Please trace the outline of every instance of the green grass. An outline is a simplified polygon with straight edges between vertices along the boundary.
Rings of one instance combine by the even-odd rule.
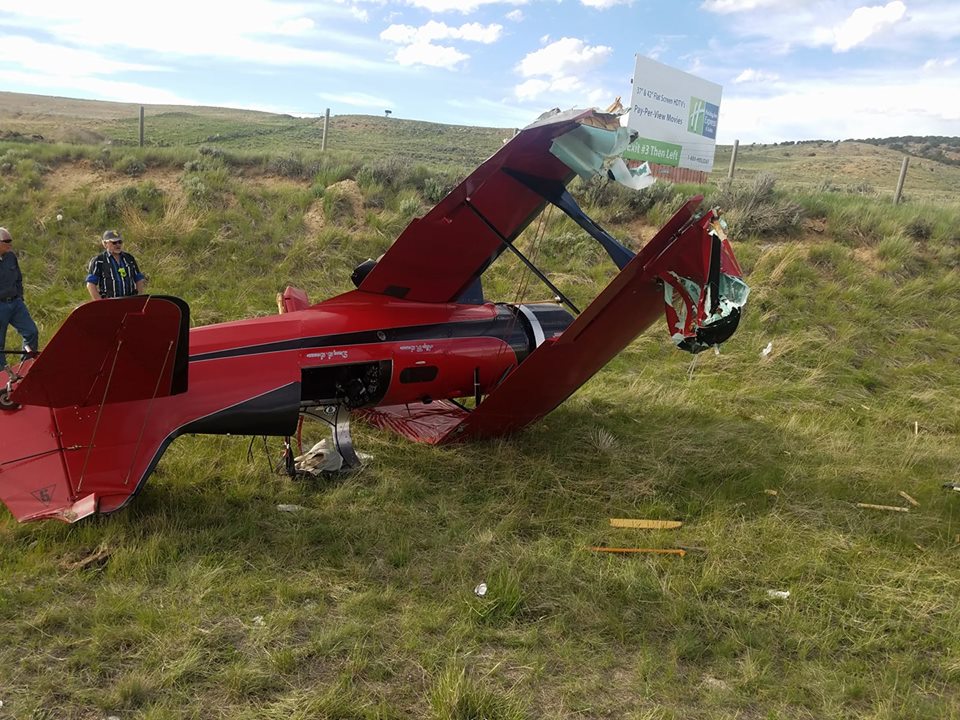
[[[960,697],[960,495],[940,488],[960,475],[960,339],[960,211],[953,203],[913,202],[894,208],[884,199],[843,192],[795,192],[779,177],[772,201],[787,199],[803,208],[804,221],[783,235],[762,230],[733,242],[753,292],[741,328],[720,353],[690,357],[675,350],[661,325],[640,337],[557,411],[514,438],[447,449],[424,447],[357,425],[356,444],[374,457],[361,471],[330,481],[292,481],[273,471],[281,446],[228,437],[184,437],[173,443],[141,495],[124,512],[71,525],[16,523],[4,509],[0,519],[0,713],[17,718],[602,718],[957,718]],[[412,215],[430,207],[428,178],[450,178],[448,165],[401,175],[387,160],[336,158],[308,173],[270,170],[268,152],[246,162],[181,148],[122,149],[147,167],[131,177],[92,149],[13,144],[22,155],[2,173],[0,216],[14,234],[27,281],[27,300],[46,340],[84,295],[83,274],[102,228],[118,226],[150,278],[150,288],[188,299],[196,325],[275,312],[274,295],[290,282],[318,300],[347,289],[353,265],[384,250]],[[529,228],[519,242],[582,307],[613,274],[609,261],[556,211]],[[669,214],[684,193],[720,194],[722,187],[706,185],[633,200],[595,188],[596,214],[614,235],[629,241]],[[548,296],[535,282],[518,292],[516,263],[506,257],[491,268],[487,294],[500,300]],[[586,549],[594,544],[688,548],[687,557],[607,556]],[[679,518],[680,530],[655,532],[611,529],[608,517]],[[901,489],[921,503],[906,514],[857,508],[856,502],[906,506]],[[350,180],[362,187],[362,208],[349,206]],[[282,502],[303,506],[298,514],[277,511]]]

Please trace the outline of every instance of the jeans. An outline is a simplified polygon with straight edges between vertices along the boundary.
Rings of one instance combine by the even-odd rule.
[[[38,341],[39,336],[38,329],[21,297],[10,301],[0,301],[0,337],[5,343],[8,324],[12,325],[22,337],[24,350],[28,345],[33,352],[39,350]],[[8,358],[5,357],[4,364]]]

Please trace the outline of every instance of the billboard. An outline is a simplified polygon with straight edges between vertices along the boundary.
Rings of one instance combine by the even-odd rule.
[[[638,132],[638,138],[630,144],[623,157],[630,160],[647,161],[663,165],[707,172],[712,171],[722,86],[638,55],[636,61],[628,126]]]

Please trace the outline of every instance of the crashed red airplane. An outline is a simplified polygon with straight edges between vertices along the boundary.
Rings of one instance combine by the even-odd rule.
[[[715,211],[696,214],[701,198],[690,199],[637,254],[627,249],[583,213],[565,186],[576,176],[602,175],[638,187],[637,177],[619,157],[631,139],[616,117],[590,109],[551,114],[522,130],[423,217],[413,220],[379,261],[363,263],[353,274],[357,289],[311,306],[302,290],[286,289],[280,314],[190,329],[188,303],[170,296],[139,296],[93,302],[77,307],[39,355],[8,368],[0,400],[0,498],[20,522],[49,518],[72,522],[95,513],[109,513],[124,507],[141,489],[167,447],[179,434],[196,433],[293,436],[304,414],[328,420],[345,468],[359,464],[348,433],[350,413],[419,442],[441,444],[505,435],[529,425],[554,409],[664,312],[674,341],[692,353],[724,342],[736,328],[748,290]],[[548,202],[559,208],[602,245],[621,271],[581,313],[513,244]],[[504,252],[513,252],[552,289],[558,303],[512,304],[485,301],[480,282],[481,274]]]

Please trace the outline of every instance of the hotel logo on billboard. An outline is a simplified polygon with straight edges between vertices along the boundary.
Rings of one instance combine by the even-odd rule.
[[[691,97],[687,128],[689,132],[715,140],[720,107],[697,97]]]

